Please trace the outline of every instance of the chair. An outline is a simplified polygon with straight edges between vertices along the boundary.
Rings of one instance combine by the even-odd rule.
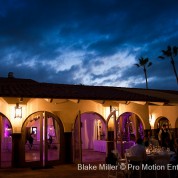
[[[118,151],[119,150],[112,150],[113,155],[114,154],[117,159],[115,166],[118,168],[114,170],[108,170],[108,178],[117,178],[121,176],[121,175],[125,177],[126,177],[126,173],[124,172],[127,170],[124,170],[120,169],[120,165],[122,164],[126,164],[126,159],[122,159]]]
[[[127,169],[127,173],[129,178],[130,178],[130,177],[133,173],[134,171],[138,171],[139,175],[139,176],[137,177],[142,178],[142,166],[143,160],[141,158],[134,156],[130,156],[126,155]],[[130,164],[134,167],[139,166],[139,170],[135,169],[130,169],[129,164]]]
[[[127,169],[122,169],[119,167],[123,165],[121,164],[125,164],[125,165],[127,164],[122,162],[120,163],[118,162],[117,166],[116,164],[117,169],[115,170],[108,170],[108,178],[118,178],[119,177],[120,178],[121,176],[126,178],[127,176]]]

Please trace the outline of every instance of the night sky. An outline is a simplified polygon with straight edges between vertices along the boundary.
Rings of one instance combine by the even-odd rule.
[[[70,0],[0,0],[0,77],[7,77],[8,72],[13,72],[16,78],[27,78],[42,82],[72,84],[111,86],[141,88],[145,88],[145,80],[142,68],[138,68],[134,65],[140,57],[148,57],[153,64],[148,70],[148,87],[154,89],[169,89],[178,90],[178,85],[169,59],[161,60],[157,58],[162,54],[161,50],[166,49],[168,45],[174,46],[178,46],[178,0]],[[178,69],[178,55],[175,59],[177,71]]]

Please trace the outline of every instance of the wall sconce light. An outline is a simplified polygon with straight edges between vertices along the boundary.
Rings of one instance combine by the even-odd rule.
[[[116,110],[116,120],[119,116],[119,112],[120,111]]]
[[[149,120],[150,126],[152,122],[152,114],[150,114]]]
[[[155,124],[156,118],[155,120],[156,116],[155,113],[151,113],[153,114],[149,114],[149,122],[151,129],[154,129],[155,128]]]
[[[15,114],[14,118],[20,118],[21,120],[22,116],[22,107],[19,106],[19,103],[16,103],[15,110]]]
[[[116,120],[119,116],[119,110],[115,108],[112,106],[110,106],[110,112],[111,112],[115,111],[116,115]]]

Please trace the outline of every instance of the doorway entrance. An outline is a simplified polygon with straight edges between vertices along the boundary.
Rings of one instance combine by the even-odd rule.
[[[11,167],[12,163],[12,127],[10,122],[4,115],[0,113],[0,128],[1,132],[0,137],[0,167],[3,168],[7,167]]]
[[[24,122],[22,130],[23,135],[24,151],[25,163],[26,165],[35,166],[39,166],[43,167],[51,165],[58,164],[61,162],[61,148],[62,138],[64,133],[63,126],[60,120],[56,116],[51,113],[47,112],[36,112],[28,117],[26,121]]]
[[[162,128],[165,123],[166,127],[170,132],[173,137],[173,132],[171,124],[168,118],[164,117],[160,117],[156,120],[155,124],[156,128],[156,131],[155,136],[157,140],[158,138],[158,136],[159,132]]]
[[[117,120],[117,125],[116,123],[117,129],[116,127],[117,133],[117,149],[121,155],[123,157],[124,157],[126,150],[133,146],[138,138],[142,138],[143,140],[144,135],[144,131],[143,124],[141,120],[135,113],[130,112],[126,112],[119,116],[119,117]]]
[[[87,112],[81,114],[79,113],[75,121],[73,133],[74,157],[74,161],[75,163],[79,163],[104,162],[106,155],[106,123],[102,116],[94,112]]]

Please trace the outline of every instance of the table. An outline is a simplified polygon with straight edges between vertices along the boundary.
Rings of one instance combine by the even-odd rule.
[[[155,177],[157,178],[158,176],[158,171],[160,171],[161,171],[161,169],[159,170],[159,168],[161,168],[162,166],[163,170],[166,170],[167,177],[171,178],[170,177],[170,172],[168,168],[169,164],[171,166],[170,162],[171,160],[171,156],[174,156],[175,154],[175,152],[171,151],[162,151],[160,152],[156,152],[148,154],[147,152],[147,156],[149,159],[150,157],[152,161],[153,160],[154,165],[156,165],[155,173]],[[158,170],[157,168],[158,167]]]
[[[163,151],[161,152],[157,152],[147,153],[147,157],[153,158],[154,160],[159,159],[161,159],[165,157],[169,158],[170,161],[171,156],[175,155],[175,152],[171,151],[167,152],[169,151]]]
[[[117,149],[119,153],[124,155],[127,149],[128,149],[134,145],[135,145],[135,142],[131,141],[125,142],[124,140],[122,143],[122,150],[121,149],[121,142],[118,142],[117,145]],[[122,153],[120,152],[122,151]]]
[[[104,152],[106,152],[107,142],[103,140],[94,140],[93,144],[94,148],[95,151]]]

